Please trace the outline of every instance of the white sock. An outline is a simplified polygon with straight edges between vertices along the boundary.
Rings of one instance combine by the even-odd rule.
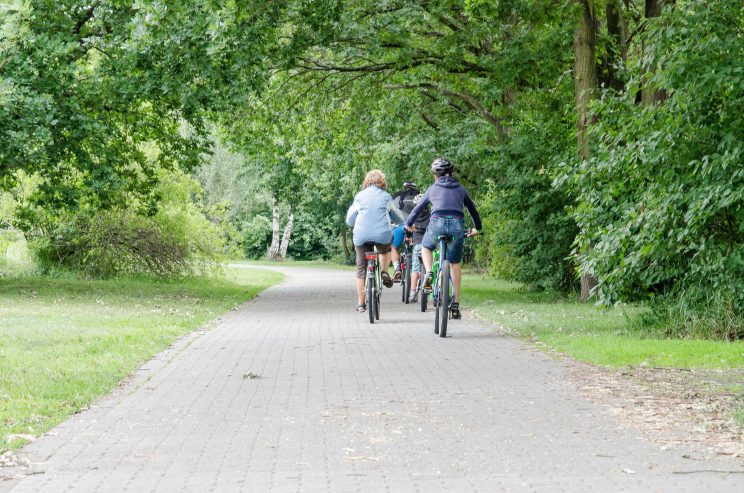
[[[400,268],[400,262],[398,261],[394,261],[393,264],[394,264],[394,268],[395,270],[399,270]]]

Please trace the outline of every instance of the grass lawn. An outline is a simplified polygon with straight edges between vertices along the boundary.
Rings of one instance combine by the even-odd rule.
[[[138,366],[188,332],[195,329],[282,279],[282,275],[264,270],[228,269],[225,278],[199,278],[175,281],[124,279],[103,281],[36,277],[20,277],[0,278],[0,450],[18,448],[27,441],[11,435],[40,435],[112,389]]]
[[[521,290],[518,284],[475,275],[465,275],[463,282],[463,301],[465,306],[473,309],[484,318],[497,322],[523,336],[535,338],[549,346],[580,360],[603,366],[618,367],[629,365],[638,366],[687,368],[744,368],[744,341],[734,342],[686,339],[672,339],[642,333],[632,321],[640,314],[641,308],[633,306],[609,310],[577,302],[557,293],[545,292],[532,293]]]

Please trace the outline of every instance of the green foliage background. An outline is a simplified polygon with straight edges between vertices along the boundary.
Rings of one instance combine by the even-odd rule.
[[[145,1],[15,0],[3,3],[0,36],[0,187],[21,201],[6,211],[2,228],[22,231],[50,264],[78,257],[72,264],[99,275],[127,270],[119,267],[84,267],[112,252],[98,247],[115,227],[129,250],[143,231],[156,231],[165,251],[184,251],[190,267],[221,252],[265,256],[271,238],[273,205],[277,205],[282,229],[291,213],[297,223],[287,254],[297,258],[342,258],[343,214],[369,168],[384,169],[393,192],[407,179],[429,186],[428,163],[442,154],[457,164],[456,176],[470,189],[486,222],[485,236],[474,246],[475,264],[487,271],[525,283],[529,288],[574,291],[581,277],[597,280],[592,299],[606,305],[643,300],[655,308],[651,322],[666,327],[669,335],[739,338],[743,336],[744,215],[744,122],[744,5],[726,0],[570,0],[555,2],[528,0],[387,0]],[[193,172],[205,193],[203,200],[194,184],[178,179],[179,200],[167,193],[170,177]],[[580,71],[581,49],[589,46],[592,78]],[[58,255],[64,248],[76,250],[75,241],[87,241],[84,254]],[[36,180],[29,193],[21,191],[24,179]],[[577,96],[588,94],[593,101],[585,109]]]

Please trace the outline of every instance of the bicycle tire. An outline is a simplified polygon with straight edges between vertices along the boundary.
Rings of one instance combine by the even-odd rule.
[[[406,255],[405,268],[403,273],[404,297],[404,302],[408,305],[410,301],[411,281],[411,270],[412,272],[411,260],[412,260],[410,255]]]
[[[448,260],[444,260],[441,265],[440,274],[441,278],[439,284],[440,293],[439,294],[438,313],[437,313],[439,321],[439,336],[445,338],[447,333],[447,325],[449,316],[450,296],[449,288],[450,276],[450,265]]]
[[[423,285],[423,279],[419,283],[418,291],[420,298],[419,300],[421,312],[426,312],[427,310],[428,298],[428,294],[424,292]],[[425,274],[421,274],[421,279],[425,278]]]
[[[401,258],[401,278],[400,282],[401,290],[401,302],[405,302],[405,282],[404,278],[406,266],[405,263],[405,253]]]
[[[375,308],[375,316],[376,320],[380,320],[380,305],[381,293],[381,289],[378,289],[375,298],[375,304],[374,302]]]
[[[374,277],[368,277],[367,282],[366,293],[369,322],[374,325],[375,318],[374,309],[375,289],[375,281]]]
[[[432,301],[435,308],[435,314],[434,333],[439,335],[439,321],[440,317],[439,314],[440,310],[439,295],[439,289],[438,276],[434,282],[434,287],[432,291]]]

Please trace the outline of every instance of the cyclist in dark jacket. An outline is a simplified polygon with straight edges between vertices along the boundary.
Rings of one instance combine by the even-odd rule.
[[[398,209],[407,215],[412,211],[415,205],[414,200],[420,193],[415,183],[408,181],[403,183],[403,190],[393,195],[393,200]],[[394,269],[394,279],[397,281],[401,279],[400,255],[398,250],[405,240],[405,227],[401,224],[393,230],[392,251],[392,258]]]
[[[433,264],[433,250],[437,247],[439,235],[451,235],[452,239],[447,246],[447,258],[451,265],[451,273],[454,286],[454,296],[451,308],[455,316],[459,318],[459,300],[461,280],[461,263],[465,233],[464,226],[464,211],[466,207],[473,220],[475,227],[468,232],[468,236],[479,235],[482,228],[482,222],[475,205],[464,186],[451,176],[455,166],[445,158],[438,158],[431,164],[431,170],[435,178],[435,183],[427,189],[424,195],[405,221],[405,225],[409,230],[427,205],[431,205],[432,210],[430,223],[422,241],[422,257],[426,270],[425,290],[430,290],[433,278],[432,268]]]
[[[418,216],[413,225],[412,244],[413,242],[411,285],[412,289],[409,296],[414,302],[418,301],[418,297],[419,293],[417,289],[422,265],[420,257],[422,256],[422,241],[430,221],[430,206],[427,206]],[[423,193],[421,193],[414,198],[414,206],[418,204],[423,197]]]

